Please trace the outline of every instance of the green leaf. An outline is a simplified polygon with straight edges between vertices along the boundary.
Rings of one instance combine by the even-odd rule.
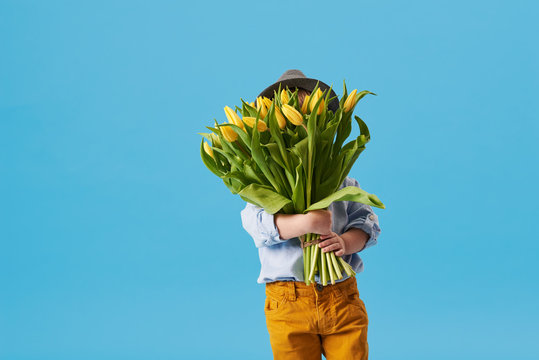
[[[230,164],[228,160],[221,154],[217,151],[213,151],[213,157],[217,166],[218,170],[222,173],[225,173],[230,170]],[[212,150],[216,148],[212,147]]]
[[[370,94],[377,96],[378,95],[374,93],[366,90],[364,90],[356,94],[357,99],[356,101],[356,105],[365,95]]]
[[[218,133],[220,133],[218,129],[211,127],[206,126],[206,128],[210,130],[218,135],[220,134]]]
[[[358,124],[360,129],[360,134],[365,136],[367,140],[367,143],[370,139],[370,133],[368,128],[366,124],[362,119],[357,116],[354,116],[354,117]]]
[[[291,197],[292,195],[292,191],[291,187],[287,181],[283,172],[284,169],[277,164],[273,158],[269,157],[268,160],[268,166],[275,180],[278,184],[281,191],[285,191],[287,197]]]
[[[233,178],[224,178],[223,181],[232,194],[238,194],[240,190],[244,187],[243,186],[240,182]]]
[[[317,186],[315,201],[321,200],[337,191],[341,185],[343,181],[341,181],[342,167],[342,158],[340,158],[340,161],[335,161],[333,166],[326,169],[324,169],[327,173],[323,175],[321,183]]]
[[[253,128],[253,134],[251,146],[252,157],[255,162],[265,176],[275,189],[280,193],[281,190],[272,175],[267,164],[266,158],[263,150],[260,144],[259,133],[255,125]]]
[[[242,141],[242,144],[246,145],[250,151],[251,138],[249,134],[238,126],[230,123],[225,125],[232,127],[234,130],[239,136]]]
[[[303,168],[301,162],[296,168],[296,182],[293,191],[292,199],[295,209],[296,213],[302,213],[305,209],[305,199],[304,178],[303,174],[304,174]]]
[[[269,151],[272,160],[282,168],[286,177],[285,181],[283,181],[283,185],[288,189],[292,188],[294,183],[294,179],[292,175],[288,169],[288,166],[284,162],[280,152],[277,144],[273,143],[269,143],[267,144],[263,144]],[[272,172],[275,178],[275,172],[273,169]],[[289,161],[288,157],[286,160]]]
[[[243,106],[242,106],[244,110],[242,113],[243,116],[255,117],[257,116],[257,112],[256,108],[253,107],[242,99],[241,99]]]
[[[227,152],[217,148],[213,148],[213,152],[217,152],[224,156],[230,163],[230,164],[235,166],[238,168],[242,168],[242,160],[234,154],[232,153]]]
[[[302,162],[305,166],[307,164],[308,160],[308,138],[305,138],[294,145],[294,146],[291,150]]]
[[[335,136],[338,125],[337,123],[333,123],[329,122],[327,125],[327,127],[323,130],[321,134],[321,138],[327,141],[332,143]]]
[[[257,173],[253,167],[257,165],[251,160],[247,161],[245,161],[243,165],[244,167],[244,172],[247,177],[252,180],[253,184],[254,183],[264,184],[264,181],[262,180],[264,177],[262,173]]]
[[[270,155],[281,167],[286,168],[283,162],[281,154],[278,145],[275,143],[270,143],[266,144],[261,145],[265,147],[269,150]]]
[[[348,163],[343,163],[343,167],[340,180],[341,182],[342,183],[348,174],[350,172],[351,168],[361,153],[365,148],[364,146],[358,148],[352,156],[353,157],[348,158]]]
[[[262,208],[270,214],[275,214],[285,206],[291,203],[291,200],[279,194],[271,189],[270,187],[256,184],[250,184],[243,189],[238,193],[244,200],[252,203]]]
[[[344,107],[344,104],[348,96],[347,88],[345,82],[344,78],[343,81],[343,93],[340,100],[339,104],[341,109]]]
[[[197,133],[197,134],[202,136],[211,142],[212,142],[212,137],[211,139],[210,133]]]
[[[218,169],[216,164],[213,158],[208,154],[206,152],[204,149],[204,139],[202,139],[200,153],[201,151],[201,157],[203,162],[208,169],[216,175],[220,177],[222,174]]]
[[[367,193],[367,192],[355,186],[349,186],[343,188],[321,200],[312,205],[305,210],[304,213],[314,210],[324,209],[328,208],[331,203],[338,201],[352,201],[362,203],[368,205],[373,206],[384,209],[385,205],[380,201],[376,195]]]
[[[224,179],[228,178],[232,178],[235,179],[243,185],[241,186],[246,186],[250,184],[251,182],[245,174],[241,172],[237,171],[232,171],[220,177]]]

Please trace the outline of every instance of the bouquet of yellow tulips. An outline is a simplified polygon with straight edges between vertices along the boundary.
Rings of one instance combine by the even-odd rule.
[[[221,178],[231,192],[238,195],[244,200],[260,207],[272,215],[278,212],[289,214],[306,212],[319,209],[327,209],[333,201],[353,201],[381,208],[386,208],[376,195],[368,193],[358,187],[350,186],[338,190],[370,138],[368,127],[358,116],[354,116],[360,131],[359,136],[344,144],[351,132],[353,111],[359,100],[368,94],[377,95],[367,90],[359,92],[355,89],[348,95],[345,82],[337,111],[328,110],[331,88],[323,92],[317,85],[311,94],[307,95],[300,108],[297,91],[279,88],[272,100],[265,97],[256,98],[256,103],[248,103],[241,99],[243,105],[234,110],[228,106],[224,108],[228,123],[219,124],[215,121],[215,127],[207,127],[212,133],[199,133],[203,137],[200,149],[202,160],[208,169]],[[318,243],[319,234],[306,234],[300,237],[303,250],[305,283],[310,284],[318,273],[323,285],[343,278],[343,271],[350,276],[356,275],[351,266],[333,252],[322,253],[318,246],[310,246]],[[205,142],[204,137],[211,143]]]

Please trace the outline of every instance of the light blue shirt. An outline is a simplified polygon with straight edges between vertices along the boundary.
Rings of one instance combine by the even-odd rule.
[[[303,251],[298,237],[286,240],[281,238],[274,221],[274,215],[267,213],[264,209],[248,202],[246,206],[241,212],[242,226],[251,235],[258,250],[261,264],[261,270],[257,283],[264,283],[278,281],[304,281],[303,268]],[[338,201],[330,204],[328,208],[332,213],[332,231],[340,235],[352,228],[360,228],[370,236],[364,248],[365,249],[376,244],[381,230],[379,226],[378,218],[369,205],[348,201]],[[363,263],[358,253],[341,256],[350,265],[356,273],[363,272]],[[358,181],[347,176],[340,188],[351,186],[360,187]],[[343,279],[335,281],[337,282],[344,281],[348,276],[343,271]],[[321,283],[317,274],[314,281]]]

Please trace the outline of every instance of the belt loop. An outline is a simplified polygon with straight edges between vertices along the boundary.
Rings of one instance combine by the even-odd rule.
[[[289,281],[288,284],[288,299],[291,301],[296,301],[295,283],[294,281]]]

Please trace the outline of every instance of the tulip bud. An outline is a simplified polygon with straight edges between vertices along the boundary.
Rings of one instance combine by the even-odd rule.
[[[264,119],[267,114],[267,109],[265,104],[261,97],[258,97],[256,101],[256,107],[258,112],[259,112],[261,120],[262,119]]]
[[[302,124],[303,122],[303,117],[301,113],[299,112],[293,107],[287,104],[283,104],[282,108],[282,112],[291,123],[297,126]]]
[[[310,110],[311,112],[316,104],[316,103],[320,98],[322,96],[322,92],[320,88],[318,88],[316,92],[312,96],[312,98],[310,104]],[[317,113],[318,115],[321,114],[324,108],[324,100],[321,100],[319,105],[318,108]]]
[[[286,125],[286,120],[278,107],[275,107],[275,115],[280,129],[283,130]]]
[[[280,97],[281,103],[284,104],[288,104],[289,100],[289,97],[287,92],[286,89],[283,89],[281,92]]]
[[[204,142],[204,148],[205,152],[213,158],[214,156],[213,157],[213,152],[212,148],[207,144],[209,143]]]
[[[225,106],[224,110],[227,118],[228,118],[229,123],[231,123],[243,129],[244,129],[244,126],[240,118],[236,112],[229,107],[227,106]]]
[[[258,120],[257,124],[257,128],[259,132],[263,132],[267,130],[267,126],[265,122],[261,120]],[[253,117],[244,117],[243,120],[246,124],[248,126],[252,128],[253,128],[254,124],[256,119]]]
[[[220,148],[222,147],[221,142],[219,138],[215,133],[211,133],[210,136],[212,140],[212,146],[215,146]]]
[[[237,140],[238,134],[229,126],[220,126],[219,128],[223,137],[228,141],[231,142],[233,142]]]
[[[262,97],[262,100],[266,106],[267,110],[268,109],[270,108],[272,104],[272,100],[270,100],[270,99],[266,97]]]
[[[357,102],[357,96],[356,98],[357,90],[358,89],[354,89],[348,96],[344,104],[344,111],[347,112],[348,112],[354,108]]]
[[[303,103],[301,107],[301,112],[304,114],[308,114],[309,112],[308,106],[307,105],[309,101],[310,96],[308,95],[306,95],[304,99]]]

